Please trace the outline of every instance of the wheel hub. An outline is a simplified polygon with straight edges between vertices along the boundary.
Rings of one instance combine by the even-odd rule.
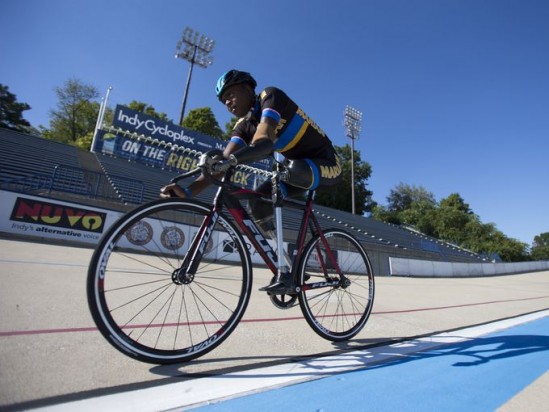
[[[172,274],[172,281],[176,284],[181,285],[185,284],[189,284],[193,282],[195,276],[194,274],[187,271],[187,267],[183,267],[181,268],[175,269]]]
[[[344,289],[345,289],[351,285],[351,282],[349,278],[345,277],[343,277],[340,282],[340,287]]]

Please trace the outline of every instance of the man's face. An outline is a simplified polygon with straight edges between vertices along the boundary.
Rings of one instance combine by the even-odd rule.
[[[230,113],[239,118],[244,117],[250,110],[253,104],[253,92],[249,86],[245,84],[238,84],[228,88],[223,94],[221,100],[226,106]]]

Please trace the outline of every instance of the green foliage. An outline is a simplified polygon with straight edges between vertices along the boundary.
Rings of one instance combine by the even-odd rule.
[[[88,151],[90,151],[93,139],[94,132],[90,132],[84,136],[80,137],[75,141],[74,145],[79,148]]]
[[[535,236],[531,251],[531,255],[532,259],[537,260],[549,260],[549,232],[544,232],[539,235]]]
[[[23,112],[31,109],[30,104],[17,102],[17,98],[16,95],[9,92],[9,87],[2,84],[0,84],[0,127],[18,131],[27,132],[30,128],[30,123],[23,118]]]
[[[133,100],[126,106],[135,111],[143,113],[166,122],[172,122],[172,120],[168,118],[167,114],[162,112],[157,112],[153,106],[146,103],[139,101]]]
[[[387,198],[388,205],[375,207],[372,214],[373,218],[390,223],[409,225],[426,234],[453,243],[477,253],[483,253],[489,255],[498,254],[504,262],[523,261],[529,258],[526,249],[527,245],[516,240],[508,238],[491,223],[486,224],[482,223],[459,194],[455,193],[451,194],[437,203],[433,194],[421,187],[412,186],[400,183],[396,188],[392,190]]]
[[[223,137],[223,133],[210,107],[205,107],[191,110],[185,118],[183,122],[183,127],[211,136],[219,138]]]
[[[434,235],[434,229],[433,222],[436,217],[436,202],[433,194],[421,186],[417,187],[401,183],[392,190],[387,198],[388,206],[376,206],[372,212],[372,218],[394,224],[405,224],[413,227],[428,235]]]
[[[337,190],[330,188],[318,192],[315,200],[318,204],[337,209],[350,212],[352,211],[351,153],[351,148],[349,144],[343,147],[336,147],[336,150],[341,159],[342,173],[342,179],[341,183],[337,185]],[[371,175],[371,167],[368,163],[361,160],[360,153],[355,150],[354,155],[354,174],[355,180],[354,184],[355,190],[355,213],[361,215],[367,212],[371,212],[375,204],[372,199],[372,192],[367,189],[367,180]]]
[[[538,247],[549,246],[549,232],[545,232],[534,237],[533,248]]]
[[[50,125],[49,129],[42,128],[42,134],[45,138],[71,144],[75,144],[77,140],[94,131],[100,104],[94,100],[100,95],[95,87],[84,84],[79,79],[69,79],[63,86],[55,89],[58,99],[57,109],[50,112]]]
[[[396,212],[400,212],[408,209],[415,203],[421,203],[426,206],[432,204],[434,207],[435,203],[434,195],[421,186],[417,187],[401,183],[392,190],[387,198],[389,210]]]
[[[468,204],[465,203],[459,194],[452,194],[448,197],[441,200],[436,214],[434,223],[436,236],[442,239],[458,244],[462,244],[468,239],[468,233],[464,229],[468,223],[476,218],[471,211]]]
[[[389,223],[398,225],[403,224],[399,217],[397,213],[391,211],[386,207],[382,205],[377,204],[372,208],[371,217],[377,220]]]

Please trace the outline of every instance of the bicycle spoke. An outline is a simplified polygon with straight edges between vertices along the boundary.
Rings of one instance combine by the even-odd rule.
[[[336,341],[348,339],[357,334],[364,326],[369,316],[373,302],[373,278],[369,261],[364,251],[358,242],[350,235],[343,231],[335,230],[324,231],[324,240],[320,235],[313,238],[305,248],[302,257],[299,270],[302,281],[306,277],[322,279],[317,282],[309,283],[315,287],[304,287],[299,296],[301,308],[310,326],[322,337]],[[337,284],[329,283],[337,279]],[[328,283],[323,285],[322,278]],[[335,273],[336,269],[341,273]]]
[[[146,362],[167,363],[186,361],[205,354],[219,344],[233,331],[244,312],[251,293],[251,263],[245,241],[231,222],[220,213],[213,231],[208,232],[211,238],[191,273],[175,271],[183,264],[190,243],[196,237],[206,232],[198,226],[208,220],[209,208],[191,201],[171,200],[154,202],[136,209],[114,224],[105,236],[93,257],[88,279],[88,298],[94,319],[103,335],[118,349]],[[232,253],[210,254],[210,250],[217,250],[215,242],[231,241]]]

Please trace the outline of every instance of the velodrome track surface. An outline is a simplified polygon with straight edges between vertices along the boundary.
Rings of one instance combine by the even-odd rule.
[[[129,359],[110,346],[96,330],[88,310],[85,291],[85,280],[91,249],[0,239],[0,410],[17,410],[47,407],[53,410],[156,410],[204,405],[239,392],[258,392],[291,402],[277,409],[302,410],[347,410],[389,409],[388,405],[377,402],[414,387],[417,378],[402,385],[402,363],[415,370],[431,370],[418,360],[417,350],[431,350],[450,342],[450,335],[469,342],[475,336],[490,336],[491,348],[482,347],[472,353],[457,349],[453,353],[463,352],[459,363],[468,363],[470,372],[489,364],[497,372],[500,359],[511,359],[531,372],[526,380],[505,395],[501,404],[504,410],[546,410],[549,403],[549,332],[547,326],[549,303],[549,272],[483,278],[449,279],[377,277],[375,302],[372,316],[362,332],[349,343],[335,344],[321,339],[308,327],[298,307],[283,311],[275,308],[264,294],[254,291],[243,322],[223,344],[205,357],[187,364],[168,366],[154,366]],[[486,385],[486,391],[492,393],[489,372],[482,373],[484,381],[466,377],[469,390],[459,388],[460,399],[443,389],[442,376],[455,376],[450,364],[449,369],[433,371],[431,376],[422,376],[431,382],[427,395],[440,402],[473,410],[479,386]],[[270,409],[274,401],[254,396],[211,406],[215,410],[245,410]],[[330,381],[334,390],[330,401],[342,397],[353,403],[309,403],[313,393],[330,393]],[[254,269],[254,290],[267,283],[270,276],[259,269]],[[303,384],[263,393],[262,386],[281,386],[312,380],[320,385]],[[339,374],[348,363],[353,368],[369,366],[360,374]],[[513,369],[500,369],[507,382],[516,378]],[[401,410],[430,410],[410,405]],[[508,352],[493,357],[495,349]],[[382,362],[388,362],[386,368],[375,368]],[[500,335],[490,335],[496,322],[495,327]],[[537,368],[527,367],[529,358]],[[292,393],[291,387],[303,389]],[[373,375],[384,370],[384,376]],[[351,394],[359,398],[348,400]],[[411,361],[399,363],[394,359]]]

